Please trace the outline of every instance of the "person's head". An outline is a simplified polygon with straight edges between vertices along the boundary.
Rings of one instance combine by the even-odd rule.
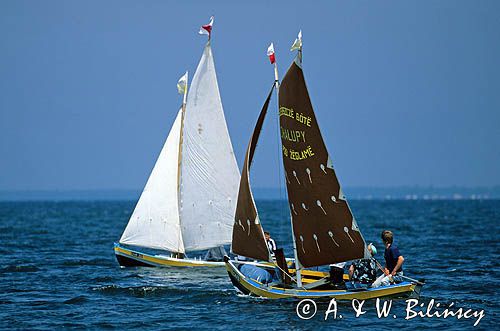
[[[371,243],[368,246],[368,250],[372,256],[376,255],[377,254],[377,250],[375,246]]]
[[[271,239],[270,238],[270,233],[266,231],[264,233],[266,241],[267,240]]]
[[[389,245],[393,243],[393,234],[392,232],[388,230],[383,230],[381,234],[381,238],[384,244],[385,245]]]

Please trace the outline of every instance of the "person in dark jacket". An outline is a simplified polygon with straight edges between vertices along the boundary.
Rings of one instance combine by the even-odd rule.
[[[373,284],[372,287],[386,286],[392,283],[402,282],[401,276],[403,276],[403,268],[404,258],[401,254],[397,246],[393,244],[394,236],[392,232],[388,230],[384,230],[381,235],[381,238],[384,244],[385,248],[384,256],[385,260],[384,274],[379,277]]]

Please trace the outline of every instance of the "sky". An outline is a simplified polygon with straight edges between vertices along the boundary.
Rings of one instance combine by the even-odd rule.
[[[339,178],[343,186],[492,186],[500,183],[500,1],[314,1],[157,1],[0,1],[0,190],[43,190],[140,189],[145,184],[182,101],[176,90],[176,81],[187,69],[193,75],[207,38],[196,33],[215,14],[212,44],[221,95],[228,127],[239,166],[259,112],[273,80],[273,70],[266,56],[267,45],[274,42],[280,75],[284,74],[295,55],[288,50],[300,28],[303,32],[305,77],[317,118]],[[252,186],[257,187],[274,187],[280,184],[275,103],[273,99],[252,172]]]

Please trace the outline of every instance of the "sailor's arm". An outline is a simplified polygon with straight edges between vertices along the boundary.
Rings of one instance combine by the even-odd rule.
[[[384,265],[384,266],[383,270],[382,270],[385,275],[388,276],[390,275],[390,272],[387,267],[387,261]]]
[[[398,269],[399,270],[403,264],[404,260],[404,257],[403,256],[399,256],[398,259],[396,266],[394,268],[391,273],[392,276],[396,275]]]

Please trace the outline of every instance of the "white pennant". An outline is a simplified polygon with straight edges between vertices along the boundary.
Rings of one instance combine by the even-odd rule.
[[[302,48],[302,31],[300,30],[298,34],[298,36],[295,40],[291,47],[291,51],[296,50],[301,50]]]
[[[186,71],[186,72],[178,81],[177,85],[178,93],[183,95],[184,94],[185,94],[187,90],[188,76],[188,71]]]

